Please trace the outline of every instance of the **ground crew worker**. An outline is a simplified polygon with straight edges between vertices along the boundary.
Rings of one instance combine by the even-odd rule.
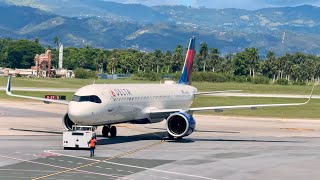
[[[90,141],[89,140],[88,144],[90,148],[90,157],[93,157],[94,156],[94,152],[97,141],[95,137],[92,137]]]

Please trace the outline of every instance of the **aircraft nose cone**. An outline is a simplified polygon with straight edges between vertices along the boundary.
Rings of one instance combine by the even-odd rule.
[[[92,119],[93,113],[90,109],[86,107],[83,103],[81,104],[70,102],[68,106],[68,112],[69,116],[72,120],[74,122],[78,124],[85,122],[87,122]]]

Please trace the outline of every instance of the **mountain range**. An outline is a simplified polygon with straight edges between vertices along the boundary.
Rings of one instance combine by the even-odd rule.
[[[29,39],[38,38],[42,44],[53,46],[54,37],[58,36],[60,41],[66,46],[82,47],[86,45],[110,49],[115,48],[135,48],[148,51],[157,49],[164,50],[173,50],[179,44],[186,46],[189,37],[197,36],[197,47],[202,42],[207,42],[209,47],[216,47],[223,53],[232,53],[240,51],[247,47],[257,47],[263,56],[269,49],[280,55],[287,52],[301,52],[315,54],[320,54],[320,8],[308,5],[293,7],[267,8],[253,11],[240,9],[221,9],[195,8],[184,6],[155,6],[151,7],[135,4],[124,4],[99,0],[0,0],[0,38]]]

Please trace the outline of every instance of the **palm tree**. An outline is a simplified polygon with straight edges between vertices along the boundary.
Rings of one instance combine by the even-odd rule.
[[[254,48],[246,48],[245,51],[249,59],[250,76],[251,75],[252,75],[254,79],[255,73],[255,68],[257,63],[259,59],[259,56],[258,49]]]
[[[136,61],[137,65],[136,63],[137,67],[137,72],[140,72],[141,70],[141,66],[143,70],[143,58],[144,54],[142,52],[138,52],[136,55]]]
[[[56,46],[58,50],[59,47],[59,38],[60,37],[56,36],[54,38],[54,43]]]
[[[175,50],[174,54],[173,55],[173,64],[172,68],[174,72],[176,72],[182,69],[181,68],[181,67],[183,63],[183,47],[180,45],[178,45]]]
[[[285,66],[287,61],[289,61],[289,56],[291,55],[287,54],[279,58],[278,59],[276,63],[276,65],[278,72],[278,78],[276,79],[282,79],[283,77]]]
[[[155,57],[157,69],[157,73],[159,73],[160,64],[161,66],[162,64],[162,59],[163,55],[161,50],[155,50],[155,52],[153,54],[154,58]]]
[[[215,70],[219,65],[220,61],[219,63],[220,57],[219,58],[220,53],[219,50],[216,48],[210,48],[209,51],[210,52],[209,55],[209,63],[212,68],[212,71],[215,72]]]
[[[271,77],[272,75],[273,83],[275,81],[277,72],[275,71],[277,71],[276,67],[277,63],[277,58],[275,57],[275,53],[271,51],[268,51],[267,55],[266,66],[267,66],[271,69],[269,69],[270,71]]]
[[[200,47],[200,51],[199,54],[200,52],[200,57],[202,58],[204,62],[204,65],[203,72],[207,71],[206,70],[206,62],[208,54],[208,47],[206,43],[204,42],[205,43],[201,43]]]
[[[172,62],[172,55],[171,51],[166,51],[165,58],[164,57],[164,62],[167,67],[167,73],[169,73],[171,68]]]
[[[106,61],[107,57],[106,59],[106,52],[105,54],[104,50],[100,49],[97,56],[96,57],[94,61],[95,63],[96,69],[100,72],[98,73],[103,73],[103,65]]]

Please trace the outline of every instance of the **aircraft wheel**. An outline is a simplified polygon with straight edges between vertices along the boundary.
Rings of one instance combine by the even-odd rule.
[[[112,137],[116,137],[117,133],[117,129],[116,126],[111,126],[110,131],[110,136]]]
[[[104,126],[102,130],[102,133],[103,137],[108,137],[110,131],[110,127],[108,126]]]

